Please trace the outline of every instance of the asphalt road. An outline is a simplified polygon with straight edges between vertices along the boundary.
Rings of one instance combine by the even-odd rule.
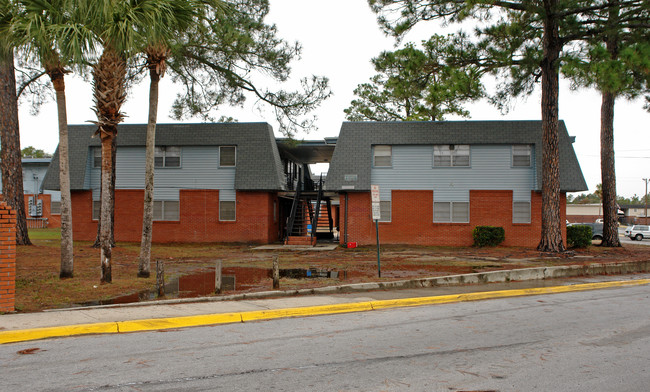
[[[0,389],[8,391],[74,391],[78,390],[123,391],[533,391],[646,391],[650,382],[650,286],[632,287],[540,296],[514,298],[349,314],[277,320],[160,332],[94,336],[47,340],[0,346]]]

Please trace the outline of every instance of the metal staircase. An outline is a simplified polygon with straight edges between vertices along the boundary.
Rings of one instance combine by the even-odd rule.
[[[294,245],[310,245],[315,246],[318,238],[332,238],[333,222],[331,215],[331,202],[328,198],[323,196],[323,182],[321,177],[318,183],[317,192],[302,192],[300,180],[292,203],[291,212],[288,221],[285,240],[285,244]]]

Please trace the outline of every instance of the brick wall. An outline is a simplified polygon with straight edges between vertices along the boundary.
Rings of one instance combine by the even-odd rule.
[[[163,243],[170,242],[243,242],[266,243],[278,241],[278,223],[273,220],[273,203],[278,199],[275,194],[267,192],[236,192],[236,221],[232,222],[219,221],[219,190],[180,190],[180,221],[153,221],[153,242]],[[116,190],[115,215],[115,241],[138,242],[141,237],[144,190]],[[93,241],[97,232],[97,221],[92,220],[92,195],[90,191],[72,192],[73,218],[73,227],[75,239]]]
[[[389,244],[406,244],[452,246],[469,246],[473,244],[472,231],[475,226],[483,225],[500,226],[504,228],[506,233],[505,246],[515,246],[536,247],[540,241],[541,227],[541,194],[536,192],[531,193],[531,223],[523,224],[512,224],[512,191],[494,190],[490,191],[476,190],[470,191],[470,223],[433,223],[433,191],[395,190],[392,193],[391,222],[379,222],[380,243]],[[375,225],[371,218],[371,202],[369,193],[349,193],[348,198],[348,241],[366,245],[376,243]],[[345,243],[345,197],[341,196],[341,243]],[[565,222],[565,196],[563,193],[561,204],[561,221]],[[563,237],[566,241],[566,226],[562,224]]]
[[[16,267],[15,263],[16,243],[16,223],[15,212],[8,206],[4,202],[0,202],[0,313],[5,312],[13,312],[15,304],[15,279]]]

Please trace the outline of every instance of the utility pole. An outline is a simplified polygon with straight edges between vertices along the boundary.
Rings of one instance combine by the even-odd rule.
[[[644,197],[645,209],[644,216],[645,220],[644,223],[647,224],[648,224],[648,183],[650,179],[648,178],[644,178],[642,179],[645,183],[645,190]]]

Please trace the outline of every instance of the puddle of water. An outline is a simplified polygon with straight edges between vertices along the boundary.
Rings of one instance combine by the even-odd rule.
[[[228,267],[222,269],[222,292],[240,292],[266,286],[270,290],[272,286],[272,269],[249,267]],[[198,272],[180,277],[172,280],[165,285],[165,294],[167,298],[189,298],[213,294],[215,287],[215,269],[207,269]],[[330,271],[312,268],[308,269],[280,269],[280,277],[298,279],[321,278],[332,278],[345,279],[345,274],[337,271]],[[80,304],[82,306],[90,306],[114,304],[123,304],[156,299],[158,291],[146,291],[101,301],[96,301]]]

